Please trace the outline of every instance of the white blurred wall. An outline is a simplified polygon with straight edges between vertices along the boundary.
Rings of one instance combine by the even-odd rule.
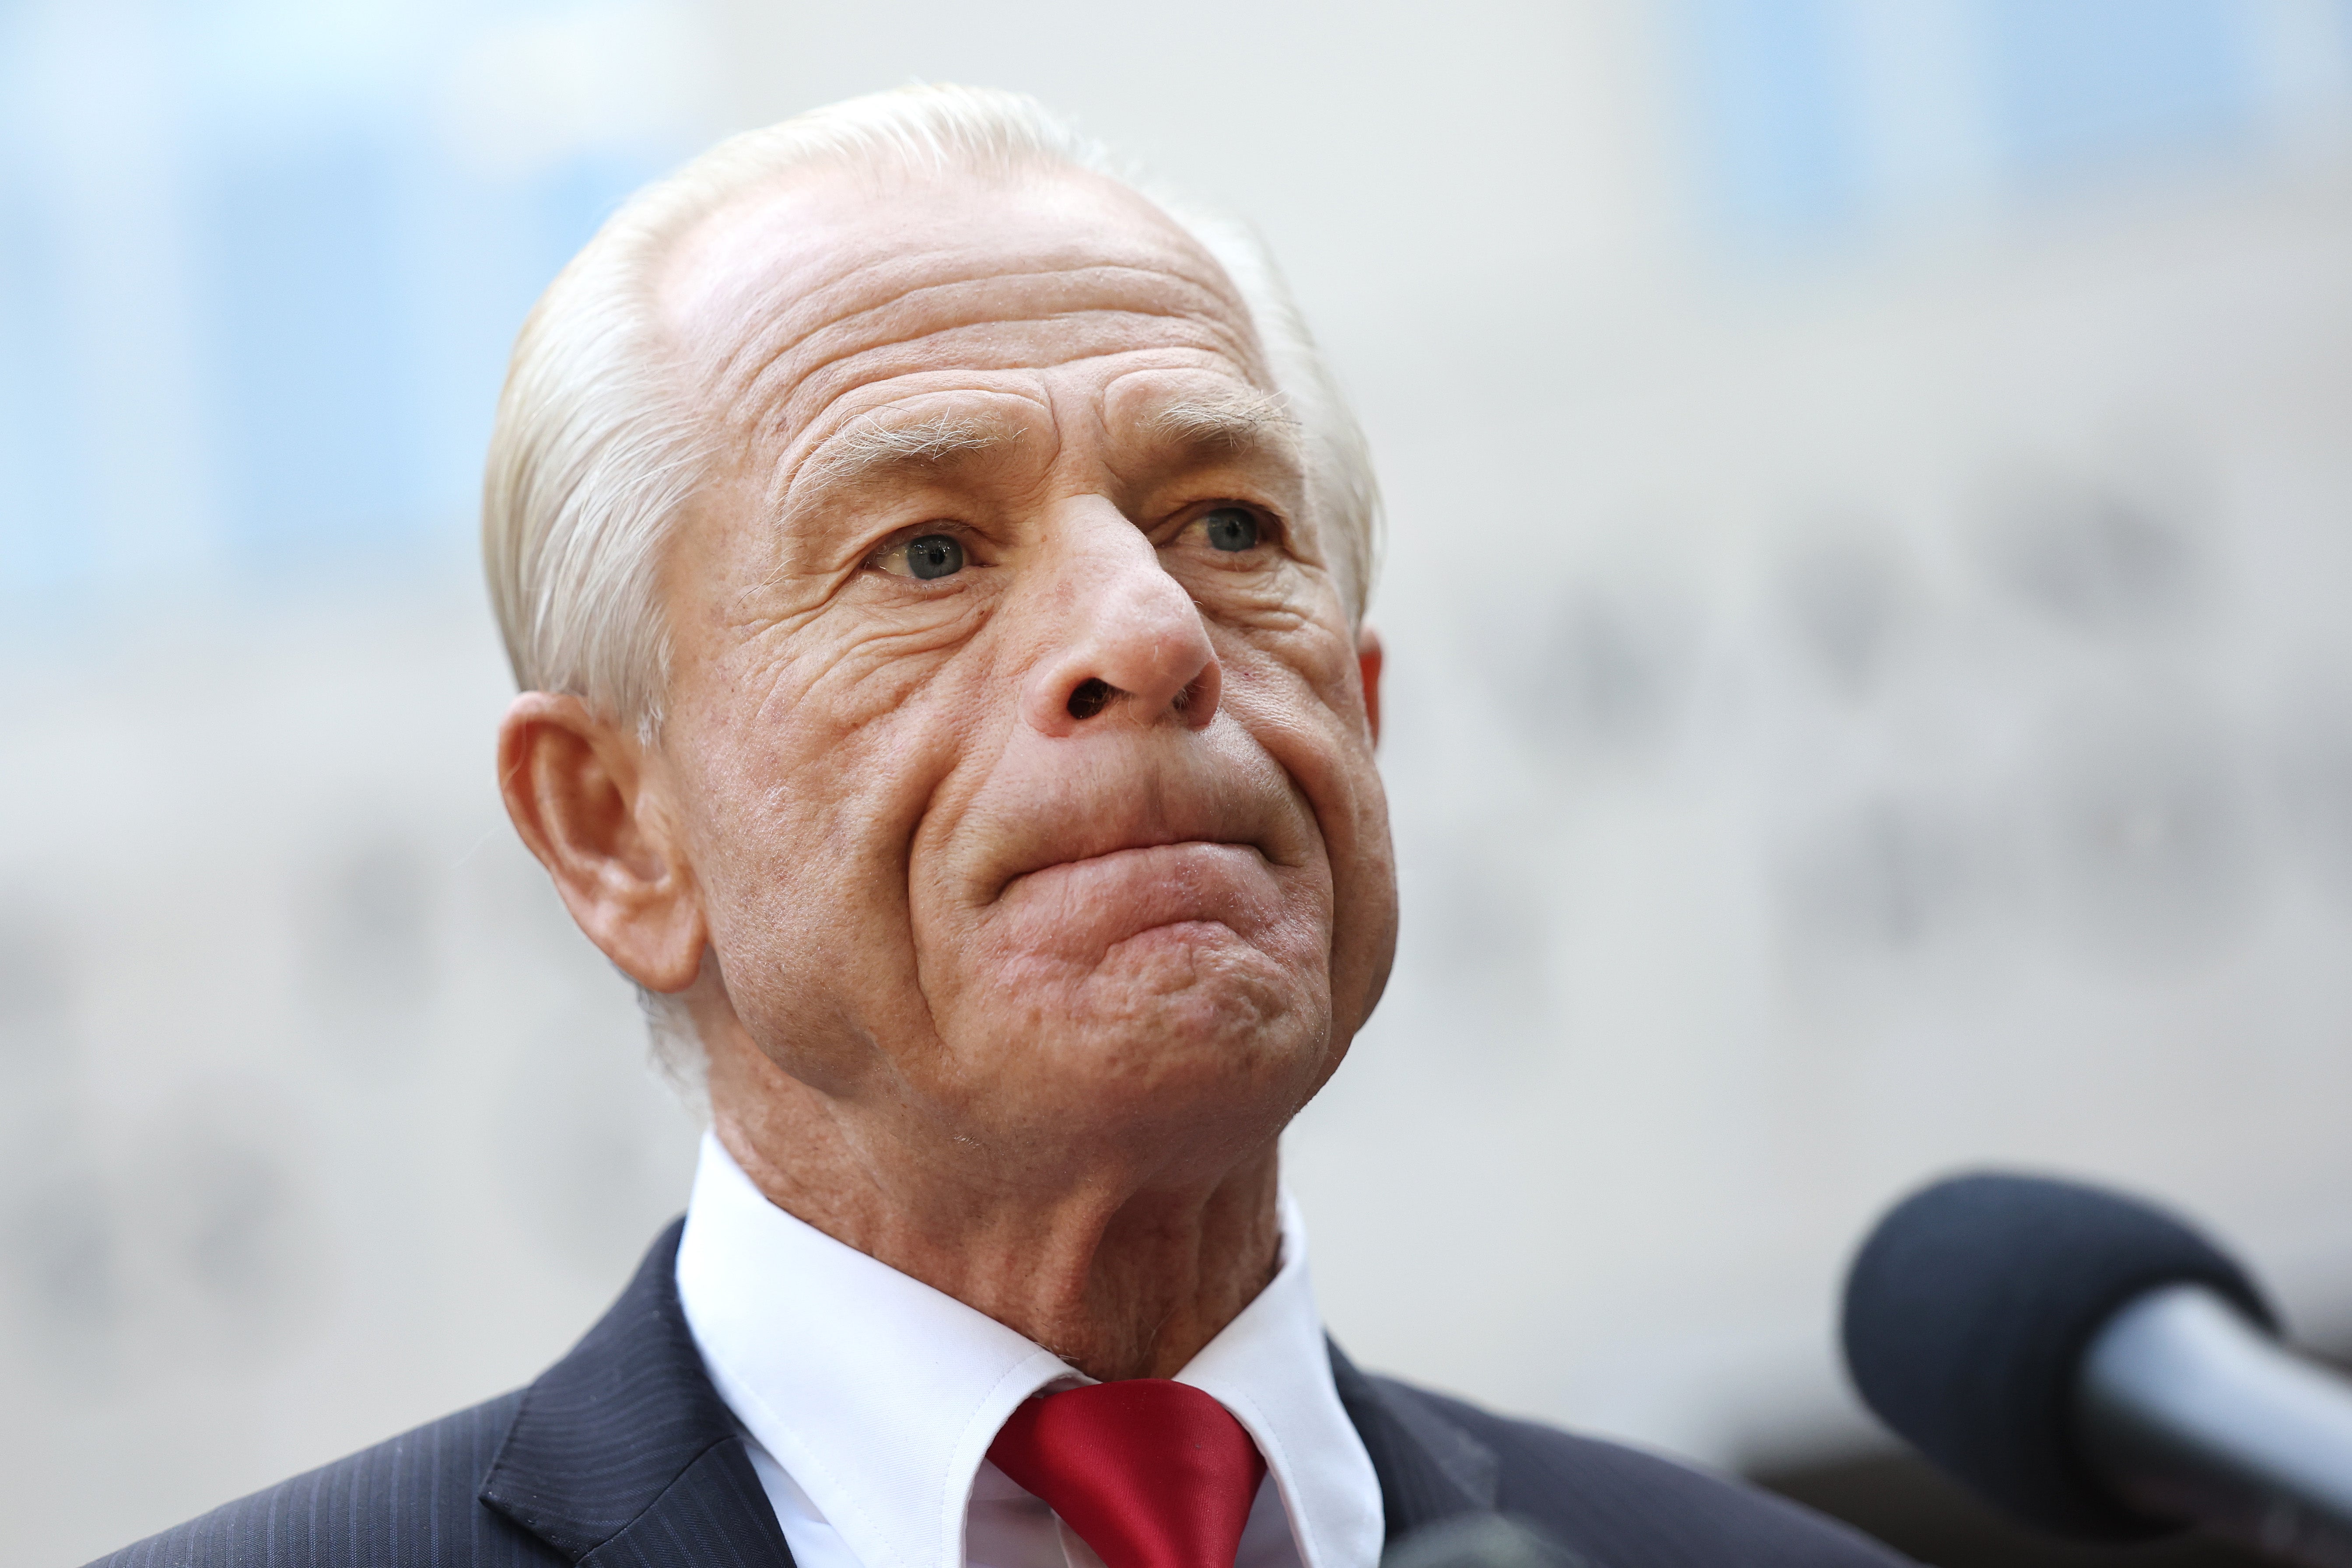
[[[0,1556],[64,1563],[532,1375],[593,1317],[684,1190],[695,1130],[646,1072],[629,994],[576,934],[501,819],[488,755],[507,682],[473,574],[470,494],[504,345],[534,292],[623,191],[720,132],[913,77],[1024,88],[1266,231],[1368,420],[1389,495],[1387,744],[1406,918],[1389,999],[1289,1145],[1329,1321],[1359,1359],[1516,1408],[1737,1464],[1860,1440],[1828,1339],[1842,1253],[1894,1194],[1956,1163],[2026,1162],[2149,1186],[2239,1238],[2313,1334],[2352,1336],[2352,8],[2338,0],[1719,0],[1116,13],[1097,6],[150,4],[18,0],[0,16]]]

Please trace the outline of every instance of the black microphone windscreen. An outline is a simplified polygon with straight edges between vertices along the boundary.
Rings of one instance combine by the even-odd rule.
[[[2253,1282],[2237,1264],[2184,1222],[2137,1200],[2071,1181],[1983,1173],[1940,1181],[1898,1204],[1864,1243],[1848,1276],[1842,1319],[1848,1370],[1864,1400],[1894,1431],[1995,1503],[2045,1530],[2084,1538],[2130,1541],[2165,1532],[2168,1526],[2126,1510],[2103,1489],[2074,1446],[2073,1399],[2080,1363],[2096,1331],[2124,1305],[2151,1289],[2175,1283],[2200,1283],[2226,1296],[2267,1328],[2276,1321]]]

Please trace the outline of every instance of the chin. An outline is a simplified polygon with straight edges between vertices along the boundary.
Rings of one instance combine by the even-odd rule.
[[[997,994],[1019,1000],[1000,1037],[1032,1041],[1053,1058],[1052,1071],[1184,1099],[1203,1095],[1251,1098],[1270,1094],[1296,1107],[1321,1081],[1333,1029],[1330,998],[1320,969],[1303,973],[1251,945],[1223,927],[1203,923],[1156,928],[1119,943],[1085,974],[1063,973],[1045,985],[1010,981]]]

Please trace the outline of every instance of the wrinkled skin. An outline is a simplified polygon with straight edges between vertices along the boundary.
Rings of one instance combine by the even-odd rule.
[[[1328,1077],[1379,996],[1393,949],[1396,895],[1383,798],[1372,761],[1380,649],[1352,630],[1333,547],[1240,300],[1216,263],[1157,210],[1118,185],[1075,173],[982,184],[803,173],[720,209],[677,243],[658,293],[681,382],[723,452],[661,563],[675,656],[663,729],[651,747],[569,697],[527,692],[505,722],[500,765],[511,815],[592,940],[642,984],[686,994],[709,1053],[715,1129],[768,1196],[830,1234],[970,1303],[1104,1377],[1171,1373],[1254,1296],[1275,1268],[1277,1134]]]

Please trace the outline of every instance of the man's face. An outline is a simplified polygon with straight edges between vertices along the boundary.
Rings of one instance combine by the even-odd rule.
[[[660,304],[724,456],[664,561],[674,671],[661,751],[728,998],[752,1044],[790,1076],[956,1145],[1045,1161],[1091,1157],[1102,1140],[1182,1149],[1210,1165],[1272,1135],[1327,1078],[1379,995],[1393,950],[1396,896],[1384,805],[1330,520],[1314,514],[1300,453],[1239,299],[1217,265],[1155,208],[1109,183],[1075,174],[986,184],[807,176],[734,204],[688,235],[665,270]]]

